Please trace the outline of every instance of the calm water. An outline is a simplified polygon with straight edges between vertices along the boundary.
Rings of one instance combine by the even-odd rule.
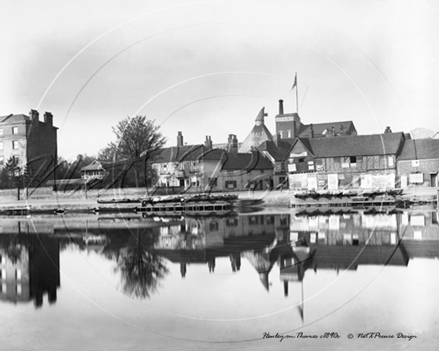
[[[321,214],[269,213],[243,214],[222,218],[179,218],[175,219],[145,218],[137,215],[28,218],[0,218],[0,262],[1,274],[0,313],[1,350],[232,350],[302,349],[313,350],[385,350],[389,349],[438,350],[438,283],[439,232],[437,211],[413,211],[395,214]],[[379,332],[383,338],[359,338],[358,333]],[[268,338],[278,333],[296,337],[283,339]],[[397,337],[398,333],[415,336],[412,340]],[[321,337],[326,333],[338,333],[329,338]]]

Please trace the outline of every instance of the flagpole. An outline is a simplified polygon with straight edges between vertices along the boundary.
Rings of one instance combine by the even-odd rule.
[[[297,76],[297,72],[295,72],[295,76],[296,90],[296,111],[299,116],[298,101],[298,87]]]

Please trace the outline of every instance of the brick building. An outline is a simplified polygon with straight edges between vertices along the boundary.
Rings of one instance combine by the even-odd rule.
[[[397,159],[397,170],[402,188],[417,186],[425,186],[438,187],[439,157],[439,139],[420,139],[418,140],[406,140],[401,153]]]
[[[23,114],[12,114],[0,117],[0,170],[4,166],[9,159],[13,158],[19,167],[23,168],[24,166],[31,167],[39,179],[46,177],[53,180],[53,170],[57,161],[57,128],[53,124],[53,115],[49,112],[45,112],[43,123],[39,119],[39,113],[34,110],[30,110],[30,117]]]
[[[307,124],[303,124],[298,113],[284,113],[283,100],[279,100],[279,113],[275,116],[276,130],[276,135],[279,135],[281,139],[288,140],[292,144],[296,137],[305,138],[317,138],[337,136],[357,135],[356,129],[352,121],[338,121],[327,123]]]

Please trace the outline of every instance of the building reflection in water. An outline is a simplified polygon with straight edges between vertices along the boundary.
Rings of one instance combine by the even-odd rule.
[[[126,217],[96,217],[44,219],[10,219],[2,222],[0,241],[0,299],[5,301],[20,302],[33,300],[37,308],[43,304],[43,295],[47,294],[49,303],[55,303],[60,282],[60,249],[71,243],[85,251],[95,251],[98,255],[115,262],[114,271],[120,275],[122,290],[125,294],[146,299],[159,290],[169,271],[166,261],[179,265],[182,278],[188,279],[188,265],[204,265],[210,274],[215,274],[216,260],[227,259],[230,263],[232,273],[239,274],[243,259],[247,260],[254,268],[264,288],[270,290],[269,273],[278,266],[280,279],[283,283],[285,296],[289,296],[289,285],[303,282],[308,270],[346,270],[355,271],[359,265],[387,265],[406,266],[411,258],[438,258],[438,214],[432,211],[413,211],[394,214],[366,214],[361,212],[329,215],[319,214],[300,215],[296,213],[279,215],[267,214],[243,214],[227,217],[161,219],[143,218],[134,215]]]
[[[35,307],[41,307],[43,304],[43,295],[47,294],[49,304],[55,303],[57,299],[57,290],[60,286],[59,262],[60,250],[59,239],[45,235],[37,236],[33,236],[24,234],[14,235],[3,234],[0,238],[0,279],[1,283],[0,298],[2,300],[16,303],[23,302],[34,301]]]

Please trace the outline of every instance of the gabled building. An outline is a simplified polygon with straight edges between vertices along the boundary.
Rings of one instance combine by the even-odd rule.
[[[291,147],[290,143],[280,138],[280,135],[277,135],[275,141],[266,141],[259,145],[258,150],[260,152],[272,163],[273,167],[273,180],[275,188],[288,188],[287,175],[287,169],[285,159]]]
[[[265,189],[272,185],[273,167],[269,160],[256,150],[246,153],[238,153],[237,135],[229,134],[227,147],[223,149],[212,149],[212,140],[207,136],[205,144],[191,145],[183,145],[183,137],[181,132],[178,133],[177,146],[162,149],[152,162],[152,166],[156,171],[159,177],[157,186],[166,187],[179,187],[188,191],[239,191],[249,189]]]
[[[425,186],[438,187],[439,157],[439,139],[419,139],[417,140],[405,140],[405,141],[402,151],[397,159],[397,170],[402,188],[417,186]]]
[[[81,178],[87,181],[98,179],[98,180],[102,180],[104,177],[106,172],[104,168],[100,162],[96,160],[94,160],[94,161],[80,170]]]
[[[333,190],[348,188],[394,188],[396,184],[397,168],[397,158],[403,147],[406,136],[402,133],[391,133],[384,134],[311,139],[297,138],[293,144],[285,160],[288,167],[290,190],[298,189]]]
[[[33,174],[39,178],[48,177],[53,180],[54,174],[53,170],[57,163],[57,128],[53,124],[53,115],[49,112],[44,113],[44,122],[39,121],[39,113],[35,110],[31,110],[29,116],[22,114],[11,114],[7,116],[0,116],[0,170],[11,157],[20,168],[26,166],[32,169]]]
[[[180,187],[184,188],[192,186],[199,189],[202,186],[201,181],[204,171],[199,159],[202,156],[209,151],[208,147],[202,144],[192,145],[183,145],[183,137],[182,132],[178,132],[177,146],[169,147],[160,150],[158,154],[152,162],[152,167],[156,170],[158,177],[158,186],[171,187]]]

